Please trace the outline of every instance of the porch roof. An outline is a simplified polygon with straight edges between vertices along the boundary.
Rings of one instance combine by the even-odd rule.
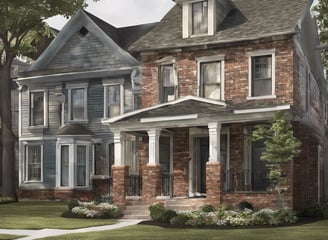
[[[109,119],[103,120],[103,124],[110,124],[111,128],[124,128],[125,130],[148,129],[154,127],[166,128],[175,127],[200,126],[204,126],[211,122],[231,123],[232,122],[244,122],[252,120],[264,120],[271,119],[275,112],[281,110],[286,110],[290,109],[290,105],[263,105],[252,108],[243,104],[234,105],[219,101],[202,98],[194,96],[186,96],[170,102],[161,104],[151,107],[131,112]]]

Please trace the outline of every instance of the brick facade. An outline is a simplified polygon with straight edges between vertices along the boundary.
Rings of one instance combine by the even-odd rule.
[[[161,166],[159,165],[148,165],[144,168],[142,178],[143,176],[142,185],[142,194],[143,202],[147,204],[149,204],[153,202],[156,197],[161,195],[162,185],[162,175]]]
[[[112,166],[113,182],[113,200],[117,206],[125,206],[126,202],[126,189],[127,179],[129,171],[129,167],[127,166],[114,166],[116,165]]]

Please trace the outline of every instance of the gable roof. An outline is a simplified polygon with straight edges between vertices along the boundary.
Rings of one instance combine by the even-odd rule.
[[[126,51],[126,47],[131,43],[137,39],[136,36],[139,37],[143,35],[156,25],[154,24],[139,25],[130,28],[130,33],[135,33],[135,37],[128,37],[126,33],[126,28],[117,28],[107,23],[93,15],[83,10],[79,10],[68,22],[59,33],[57,36],[43,53],[31,67],[29,70],[34,71],[45,69],[46,67],[71,38],[74,34],[78,32],[84,27],[93,34],[108,48],[120,58],[122,62],[126,63],[132,66],[136,66],[140,64],[131,54]]]
[[[131,45],[129,51],[141,51],[172,48],[205,45],[229,43],[250,40],[255,40],[263,38],[295,33],[297,28],[298,22],[304,16],[305,11],[309,9],[313,0],[236,0],[232,2],[237,7],[230,11],[230,12],[222,23],[217,28],[216,34],[212,36],[201,36],[182,39],[182,7],[177,3],[166,15],[156,27],[143,37]]]

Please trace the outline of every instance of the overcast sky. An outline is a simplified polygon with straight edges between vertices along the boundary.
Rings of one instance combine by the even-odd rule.
[[[140,24],[160,21],[161,19],[175,3],[171,0],[101,0],[98,2],[94,2],[91,0],[87,0],[88,5],[87,11],[107,22],[116,27],[128,26]],[[67,19],[58,16],[48,19],[47,21],[50,26],[60,30],[67,21]]]

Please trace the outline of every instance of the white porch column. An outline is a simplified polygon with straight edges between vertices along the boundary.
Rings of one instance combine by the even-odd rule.
[[[221,127],[221,123],[215,122],[214,123],[210,123],[208,124],[209,132],[209,162],[220,162],[220,139]]]
[[[149,141],[149,160],[148,164],[153,165],[158,165],[159,163],[159,140],[161,129],[152,129],[148,131]]]
[[[119,166],[124,166],[125,164],[125,133],[121,131],[114,131],[114,165]]]

